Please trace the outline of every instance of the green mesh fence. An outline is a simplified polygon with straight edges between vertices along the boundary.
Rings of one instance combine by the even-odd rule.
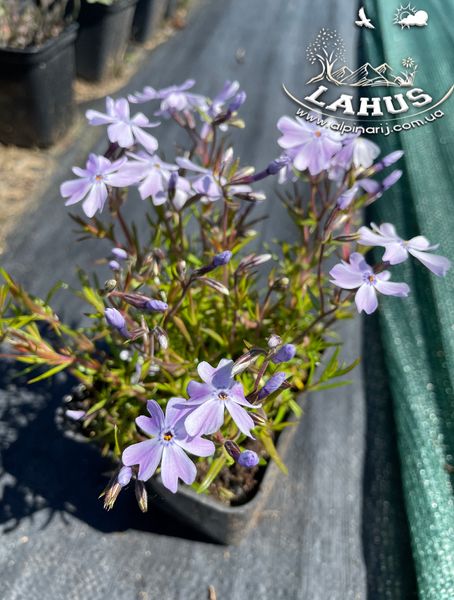
[[[409,261],[393,269],[393,280],[405,280],[412,288],[411,297],[406,300],[382,297],[380,319],[386,362],[392,394],[405,501],[420,598],[424,600],[454,600],[454,590],[454,415],[454,268],[445,279],[435,277],[416,261]],[[385,153],[401,147],[405,152],[403,180],[370,209],[368,219],[379,223],[393,221],[402,237],[409,238],[420,233],[431,241],[440,243],[440,252],[454,261],[454,96],[439,108],[446,116],[404,133],[375,137]],[[404,29],[392,23],[399,4],[396,0],[365,0],[366,13],[377,29],[362,31],[362,58],[375,66],[386,62],[398,70],[403,58],[410,57],[418,64],[414,85],[429,92],[434,99],[441,98],[454,82],[454,1],[423,1],[416,8],[429,12],[428,26]],[[403,90],[388,88],[382,95],[396,93]],[[372,88],[374,95],[384,88]]]

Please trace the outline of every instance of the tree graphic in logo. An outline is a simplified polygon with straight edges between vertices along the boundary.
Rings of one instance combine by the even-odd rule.
[[[311,65],[320,62],[322,69],[321,73],[306,83],[310,84],[325,79],[337,85],[341,85],[333,75],[333,69],[337,61],[345,61],[345,48],[343,40],[336,30],[331,30],[323,27],[312,43],[307,47],[306,56]]]
[[[324,28],[317,34],[315,39],[307,48],[307,58],[310,64],[320,63],[322,68],[320,73],[306,83],[310,84],[324,80],[328,81],[338,86],[361,87],[413,87],[418,66],[411,57],[404,58],[401,64],[405,70],[397,74],[391,66],[386,63],[376,66],[366,63],[355,70],[350,69],[345,63],[345,46],[343,40],[337,32]],[[341,63],[335,68],[337,62]]]

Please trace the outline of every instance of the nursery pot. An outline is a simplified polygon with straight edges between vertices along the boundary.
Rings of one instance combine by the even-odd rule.
[[[140,43],[146,43],[155,34],[166,15],[167,5],[167,0],[138,0],[134,17],[132,28],[132,35],[134,40]]]
[[[78,25],[71,25],[56,38],[49,40],[40,46],[21,49],[0,49],[0,142],[27,147],[35,146],[44,147],[50,146],[66,132],[71,124],[73,116],[73,94],[72,87],[74,76],[74,44]]]
[[[179,0],[168,0],[165,14],[165,18],[171,18],[174,14],[178,6],[179,2]]]
[[[152,478],[147,483],[150,498],[149,502],[155,503],[164,511],[183,522],[189,525],[215,542],[227,545],[231,544],[236,545],[255,527],[269,501],[274,487],[278,478],[283,476],[276,464],[270,460],[251,500],[239,506],[229,506],[204,494],[198,494],[189,487],[180,484],[178,492],[174,494],[164,487],[159,477]],[[281,432],[276,443],[276,449],[284,460],[299,426],[290,426]]]
[[[100,81],[115,74],[116,70],[120,68],[127,48],[135,6],[138,0],[117,0],[112,5],[90,4],[83,0],[78,20],[80,27],[76,43],[76,65],[77,75],[90,81]]]

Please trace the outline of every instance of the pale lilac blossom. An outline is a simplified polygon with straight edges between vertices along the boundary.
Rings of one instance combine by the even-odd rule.
[[[222,359],[216,368],[205,362],[199,363],[197,371],[203,382],[191,381],[188,386],[189,400],[182,405],[192,409],[184,422],[189,435],[198,435],[214,433],[219,430],[224,422],[224,411],[227,410],[241,432],[252,438],[250,430],[255,426],[251,417],[243,407],[256,409],[259,405],[253,405],[246,400],[242,384],[235,381],[232,375],[233,361]]]
[[[158,206],[166,202],[168,198],[168,191],[170,178],[173,172],[178,170],[178,166],[162,161],[156,154],[152,155],[144,152],[136,153],[127,153],[132,160],[128,160],[120,169],[114,179],[115,183],[120,186],[138,185],[139,192],[142,200],[151,197],[154,205]]]
[[[277,372],[271,376],[263,387],[258,394],[258,399],[259,401],[263,399],[269,395],[277,391],[282,385],[287,378],[287,374],[283,372]]]
[[[118,247],[114,247],[111,251],[111,254],[118,260],[125,260],[129,257],[127,251],[122,248]]]
[[[434,254],[428,251],[437,249],[439,245],[431,245],[429,241],[423,236],[417,236],[407,240],[402,239],[397,233],[395,227],[389,223],[384,223],[378,227],[375,223],[371,223],[371,228],[363,226],[358,230],[359,238],[357,243],[367,246],[375,246],[384,247],[385,251],[382,260],[392,265],[394,265],[404,262],[410,254],[415,257],[431,271],[438,276],[445,276],[451,265],[450,261],[446,258],[442,256]]]
[[[129,103],[125,98],[120,98],[115,100],[107,96],[106,101],[106,114],[95,110],[87,110],[86,116],[90,124],[94,126],[103,125],[108,125],[107,130],[109,139],[112,143],[116,143],[123,148],[131,148],[136,142],[139,143],[151,153],[155,152],[158,147],[158,143],[155,137],[143,130],[144,129],[157,127],[160,123],[158,122],[150,122],[148,118],[142,113],[138,113],[131,117]]]
[[[86,215],[91,218],[97,211],[101,212],[108,197],[108,186],[115,186],[114,177],[119,168],[123,165],[126,159],[122,158],[116,161],[112,162],[103,156],[99,156],[94,154],[90,154],[85,169],[75,167],[71,170],[79,178],[64,182],[60,187],[60,192],[63,198],[68,198],[65,203],[66,206],[72,205],[83,200],[82,207]]]
[[[377,291],[383,294],[400,297],[404,297],[408,296],[410,289],[406,283],[390,282],[390,271],[384,271],[380,273],[375,273],[372,267],[368,265],[363,256],[358,253],[352,253],[349,262],[343,261],[332,268],[330,272],[331,282],[339,288],[352,290],[357,289],[355,300],[356,305],[359,312],[363,311],[370,315],[378,308]]]
[[[121,313],[117,309],[113,308],[106,308],[104,312],[105,317],[108,324],[115,329],[122,335],[126,338],[130,337],[129,331],[128,331],[125,319]]]
[[[136,423],[141,430],[152,438],[127,447],[123,452],[122,459],[124,466],[139,465],[138,476],[139,481],[146,481],[152,477],[160,464],[162,484],[173,493],[177,492],[179,478],[188,485],[193,483],[196,477],[196,467],[186,453],[204,457],[214,454],[215,448],[214,443],[199,436],[189,436],[184,424],[185,412],[178,408],[180,404],[186,402],[181,398],[171,398],[167,404],[165,416],[157,401],[152,400],[148,401],[147,406],[150,417],[140,416],[136,419]]]
[[[157,116],[171,117],[174,112],[191,111],[199,108],[203,110],[207,110],[207,99],[201,95],[190,93],[187,90],[191,89],[195,84],[195,80],[189,79],[180,85],[174,85],[157,90],[150,86],[145,87],[142,92],[138,92],[128,97],[130,102],[135,103],[144,103],[153,100],[161,100],[160,110],[154,113]]]
[[[336,202],[339,209],[344,210],[348,209],[353,201],[357,195],[359,188],[357,185],[355,185],[349,189],[345,191],[338,197]]]
[[[329,168],[332,158],[342,147],[339,135],[327,128],[321,127],[314,123],[310,123],[301,119],[292,119],[287,116],[282,116],[276,125],[283,135],[278,140],[278,144],[287,151],[290,150],[294,153],[293,160],[293,164],[296,169],[300,171],[308,170],[311,175],[314,176]]]

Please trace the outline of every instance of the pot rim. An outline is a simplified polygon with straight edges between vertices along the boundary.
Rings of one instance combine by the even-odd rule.
[[[58,36],[49,39],[41,45],[37,46],[31,46],[24,48],[0,47],[0,59],[15,62],[28,61],[31,63],[46,59],[46,54],[50,54],[57,48],[63,48],[69,45],[75,40],[79,26],[75,21],[66,27]]]

